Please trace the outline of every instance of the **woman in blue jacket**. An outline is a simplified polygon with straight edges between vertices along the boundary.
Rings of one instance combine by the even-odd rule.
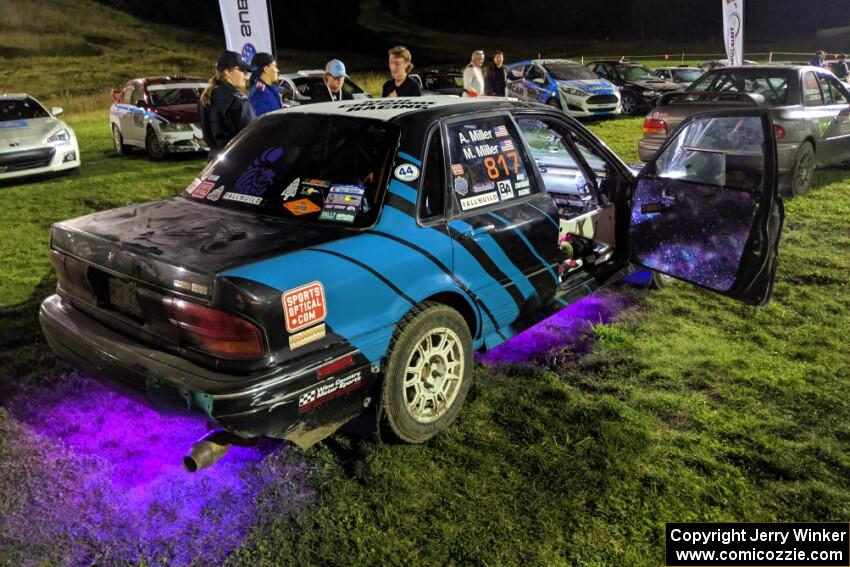
[[[270,53],[260,52],[255,55],[251,63],[253,70],[249,95],[249,100],[257,116],[283,108],[281,96],[281,90],[278,85],[278,69],[277,62]]]

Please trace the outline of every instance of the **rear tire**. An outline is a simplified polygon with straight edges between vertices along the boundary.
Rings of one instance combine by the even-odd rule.
[[[147,152],[152,159],[156,161],[162,160],[165,156],[165,151],[155,131],[149,128],[145,140],[145,147]]]
[[[797,153],[794,167],[791,173],[790,188],[790,196],[795,197],[803,194],[809,190],[814,170],[815,160],[815,156],[814,149],[811,142],[805,141],[800,147]]]
[[[389,360],[383,381],[382,392],[383,419],[397,438],[408,443],[423,443],[449,426],[460,412],[471,385],[473,363],[471,334],[465,320],[457,311],[443,304],[426,302],[410,311],[397,327],[390,349]]]
[[[118,156],[126,156],[129,151],[129,147],[123,141],[123,136],[120,130],[117,126],[113,124],[112,126],[113,142],[115,151]]]

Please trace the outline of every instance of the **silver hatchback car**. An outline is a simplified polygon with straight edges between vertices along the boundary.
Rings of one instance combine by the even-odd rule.
[[[815,166],[850,165],[850,90],[826,69],[796,65],[763,65],[719,68],[708,72],[692,84],[686,91],[665,95],[646,117],[643,127],[643,136],[637,145],[641,161],[649,161],[666,140],[686,118],[695,114],[720,108],[758,106],[769,109],[774,126],[777,145],[781,192],[787,196],[798,195],[808,190]]]

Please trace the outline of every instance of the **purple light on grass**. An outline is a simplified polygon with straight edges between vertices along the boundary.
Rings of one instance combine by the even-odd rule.
[[[591,295],[569,306],[510,339],[505,343],[479,356],[479,360],[489,363],[511,363],[515,364],[532,362],[549,354],[566,351],[580,352],[587,348],[588,332],[594,325],[608,323],[620,312],[631,304],[629,296],[609,290]]]
[[[216,564],[242,544],[250,528],[283,517],[312,500],[313,492],[306,486],[307,466],[280,443],[266,449],[234,447],[214,467],[190,474],[182,470],[182,459],[193,443],[207,431],[205,419],[191,415],[162,415],[109,389],[93,379],[71,375],[52,389],[31,390],[11,401],[8,408],[27,434],[25,443],[38,445],[41,478],[32,481],[35,496],[9,518],[10,536],[24,540],[35,549],[66,549],[68,563],[105,563],[164,558],[169,564]]]

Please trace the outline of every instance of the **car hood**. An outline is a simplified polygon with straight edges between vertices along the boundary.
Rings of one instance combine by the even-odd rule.
[[[16,120],[0,122],[0,151],[16,151],[29,148],[43,146],[46,137],[60,126],[65,126],[63,122],[53,117],[44,117],[44,118]]]
[[[557,82],[559,86],[570,88],[578,89],[593,95],[602,94],[611,94],[615,92],[615,88],[612,83],[611,83],[606,80],[594,80],[582,80],[560,81]]]
[[[191,201],[180,196],[172,199],[128,206],[96,213],[55,224],[52,230],[52,247],[94,265],[164,288],[173,288],[176,281],[192,281],[211,291],[215,275],[231,268],[351,236],[351,230],[329,226],[318,226],[235,211]]]
[[[660,79],[648,79],[650,80],[630,81],[627,83],[648,90],[663,91],[671,91],[680,90],[682,87],[675,83]]]
[[[184,123],[197,123],[200,121],[197,104],[184,104],[182,105],[161,106],[150,109],[152,112],[171,122]]]

